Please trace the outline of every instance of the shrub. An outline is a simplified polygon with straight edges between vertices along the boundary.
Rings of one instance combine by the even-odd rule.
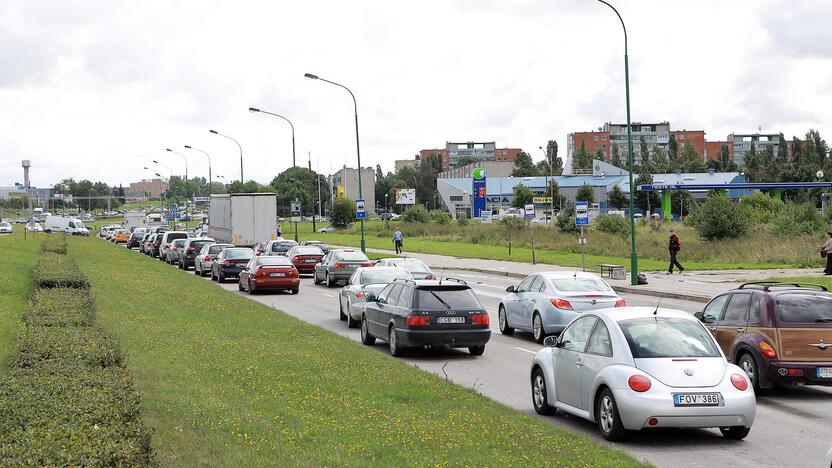
[[[621,217],[616,215],[600,215],[595,220],[595,226],[598,231],[614,235],[625,236],[629,235],[630,231],[630,227],[628,221]]]
[[[457,218],[457,222],[459,226],[466,226],[469,224],[469,220],[466,214],[462,213],[460,213]]]
[[[352,200],[341,197],[336,200],[333,206],[331,218],[332,225],[340,229],[349,227],[355,220],[355,204]]]
[[[430,217],[433,222],[440,225],[446,225],[450,223],[452,219],[449,213],[442,211],[437,210],[430,213]]]
[[[35,290],[29,305],[22,314],[22,321],[30,326],[90,326],[94,319],[93,304],[87,290],[63,288],[52,288]]]
[[[529,226],[529,222],[521,218],[515,217],[505,217],[500,220],[499,223],[504,226],[510,231],[517,231]]]
[[[737,203],[733,203],[724,196],[713,196],[709,195],[701,206],[692,217],[694,218],[693,223],[700,236],[708,240],[740,237],[747,233],[750,222],[745,209]]]
[[[47,236],[43,242],[42,247],[42,252],[49,252],[59,254],[66,255],[67,251],[67,247],[66,238],[64,234],[56,234],[58,233]]]
[[[783,203],[761,192],[756,192],[751,195],[740,198],[740,204],[748,212],[751,223],[768,223],[782,207]]]
[[[402,217],[403,221],[411,223],[425,223],[429,222],[430,217],[425,207],[421,205],[415,205],[405,209]]]
[[[49,365],[35,368],[20,368],[7,371],[0,389],[0,456],[4,465],[88,465],[103,466],[126,465],[151,465],[154,461],[150,445],[150,433],[140,419],[140,397],[124,369],[116,367],[104,368]]]
[[[771,229],[772,233],[780,236],[797,236],[806,234],[810,235],[822,231],[825,227],[825,220],[812,203],[799,204],[793,203],[786,203],[773,218],[771,222]]]
[[[40,288],[78,288],[89,289],[89,284],[86,278],[81,272],[73,260],[67,256],[49,252],[41,254],[33,273],[36,284]]]
[[[579,231],[575,224],[575,220],[574,207],[570,206],[569,208],[562,210],[559,214],[556,219],[556,223],[558,227],[561,232],[572,233]]]
[[[18,348],[17,354],[11,359],[11,365],[15,367],[38,367],[44,365],[56,364],[66,366],[110,367],[123,365],[123,356],[115,341],[108,336],[99,327],[50,327],[28,326],[18,336],[17,344]]]

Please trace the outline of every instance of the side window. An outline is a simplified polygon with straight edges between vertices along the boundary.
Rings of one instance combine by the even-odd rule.
[[[76,227],[74,222],[70,221],[69,223],[69,227],[71,228],[75,228]]]
[[[537,289],[536,290],[537,292],[541,292],[542,293],[546,291],[547,287],[547,283],[541,276],[540,279],[541,280]]]
[[[750,308],[748,322],[756,324],[760,322],[761,314],[764,309],[765,311],[766,304],[766,300],[765,295],[761,294],[756,294],[755,296],[757,300],[752,300],[752,304]]]
[[[517,292],[528,292],[533,281],[536,277],[537,276],[530,276],[521,282],[516,291]]]
[[[394,284],[392,289],[387,298],[386,303],[393,306],[397,305],[398,301],[403,286],[399,284]]]
[[[575,321],[562,333],[558,347],[578,352],[584,352],[590,334],[597,320],[595,316],[586,316]]]
[[[391,291],[395,286],[396,285],[390,284],[389,284],[379,293],[378,298],[378,302],[386,302],[389,295]]]
[[[410,308],[411,304],[411,301],[413,293],[413,289],[408,286],[403,286],[400,294],[397,301],[397,306],[404,308]]]
[[[605,356],[612,356],[612,352],[611,339],[607,328],[603,322],[599,320],[591,337],[586,352],[589,353]]]
[[[721,320],[725,321],[746,322],[748,315],[749,305],[751,301],[751,294],[738,294],[740,293],[732,295],[727,307]]]
[[[540,289],[540,287],[543,283],[543,279],[539,276],[535,276],[533,281],[530,287],[529,288],[529,292],[538,292]]]
[[[718,320],[725,305],[730,295],[723,295],[723,296],[719,296],[711,301],[705,308],[703,314],[703,321],[708,322],[714,322]]]

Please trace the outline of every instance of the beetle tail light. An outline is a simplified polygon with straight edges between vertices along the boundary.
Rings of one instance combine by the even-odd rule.
[[[359,299],[363,299],[365,296],[366,295],[362,292],[357,292],[355,295],[356,298]]]
[[[734,387],[741,391],[744,391],[748,389],[748,382],[745,376],[740,374],[736,373],[730,376],[730,380]]]
[[[615,307],[624,307],[626,306],[626,302],[623,298],[618,300],[617,300],[615,304]]]
[[[650,379],[643,375],[636,374],[629,377],[628,381],[628,385],[632,390],[640,393],[646,391],[650,389],[652,385]]]

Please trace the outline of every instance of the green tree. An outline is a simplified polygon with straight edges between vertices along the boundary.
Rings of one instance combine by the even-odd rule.
[[[535,164],[536,171],[538,175],[543,175],[547,176],[550,175],[550,168],[548,162],[544,159]]]
[[[669,162],[666,151],[662,147],[658,145],[654,145],[652,153],[651,158],[652,173],[665,173],[669,172]]]
[[[321,183],[320,191],[322,203],[326,204],[326,194],[330,193],[328,182],[325,177],[305,167],[298,166],[286,169],[273,179],[269,188],[277,193],[280,201],[279,210],[283,216],[288,216],[288,202],[292,200],[300,200],[303,214],[310,214],[317,211],[318,189],[318,178]]]
[[[549,140],[547,144],[545,152],[547,161],[552,171],[552,175],[561,175],[563,171],[563,161],[558,155],[558,143],[554,140]]]
[[[705,168],[705,165],[700,154],[696,152],[694,145],[688,140],[686,140],[683,146],[682,152],[679,158],[681,169],[686,172],[704,172]]]
[[[678,143],[674,134],[671,133],[669,137],[668,150],[668,157],[671,162],[677,159],[678,155]]]
[[[455,167],[459,167],[478,162],[480,160],[470,155],[464,155],[460,157],[459,157],[455,166]]]
[[[552,206],[560,208],[566,201],[566,197],[561,194],[560,190],[559,185],[555,179],[551,179],[549,182],[548,187],[544,195],[544,196],[552,198]]]
[[[576,193],[576,201],[583,201],[587,202],[591,204],[595,202],[595,191],[593,187],[585,183],[579,187]]]
[[[513,177],[529,177],[538,175],[537,169],[534,164],[531,156],[527,153],[521,150],[515,157],[513,169],[511,175]]]
[[[736,165],[731,158],[729,145],[723,144],[719,148],[718,159],[721,171],[732,172],[737,169]]]
[[[517,208],[523,208],[527,204],[532,203],[534,196],[533,191],[528,187],[522,184],[516,184],[513,190],[514,196],[510,206]]]
[[[403,221],[413,223],[428,223],[430,220],[430,216],[428,212],[423,205],[417,204],[406,208],[402,216]]]
[[[331,212],[331,224],[337,228],[348,228],[355,220],[355,201],[344,197],[340,197],[336,199]]]
[[[592,155],[587,151],[584,140],[582,140],[579,150],[573,155],[573,169],[591,169],[592,165]]]
[[[730,201],[724,194],[713,196],[708,196],[704,202],[695,213],[690,217],[700,236],[708,240],[740,237],[747,233],[749,225],[749,218],[745,209],[738,204]]]
[[[621,168],[625,168],[626,164],[622,160],[620,153],[619,145],[611,144],[611,154],[612,152],[611,160],[611,164],[617,167]]]
[[[648,145],[644,136],[641,136],[639,141],[641,166],[645,171],[650,172],[654,172],[653,166],[651,165],[650,156]]]
[[[621,209],[623,207],[628,206],[629,198],[624,193],[618,185],[615,185],[610,191],[608,195],[608,203],[617,209]]]
[[[641,185],[649,185],[653,183],[653,176],[649,173],[643,172],[638,175],[633,184],[636,188],[634,194],[634,202],[635,208],[643,210],[645,213],[649,213],[653,209],[659,207],[660,201],[658,194],[654,191],[647,192],[636,189]]]

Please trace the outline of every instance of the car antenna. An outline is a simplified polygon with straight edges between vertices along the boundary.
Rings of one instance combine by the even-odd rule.
[[[444,278],[445,267],[443,267],[440,274],[439,284],[441,285]]]
[[[663,299],[663,297],[660,297],[656,307],[653,313],[654,316],[657,315],[657,312]]]

